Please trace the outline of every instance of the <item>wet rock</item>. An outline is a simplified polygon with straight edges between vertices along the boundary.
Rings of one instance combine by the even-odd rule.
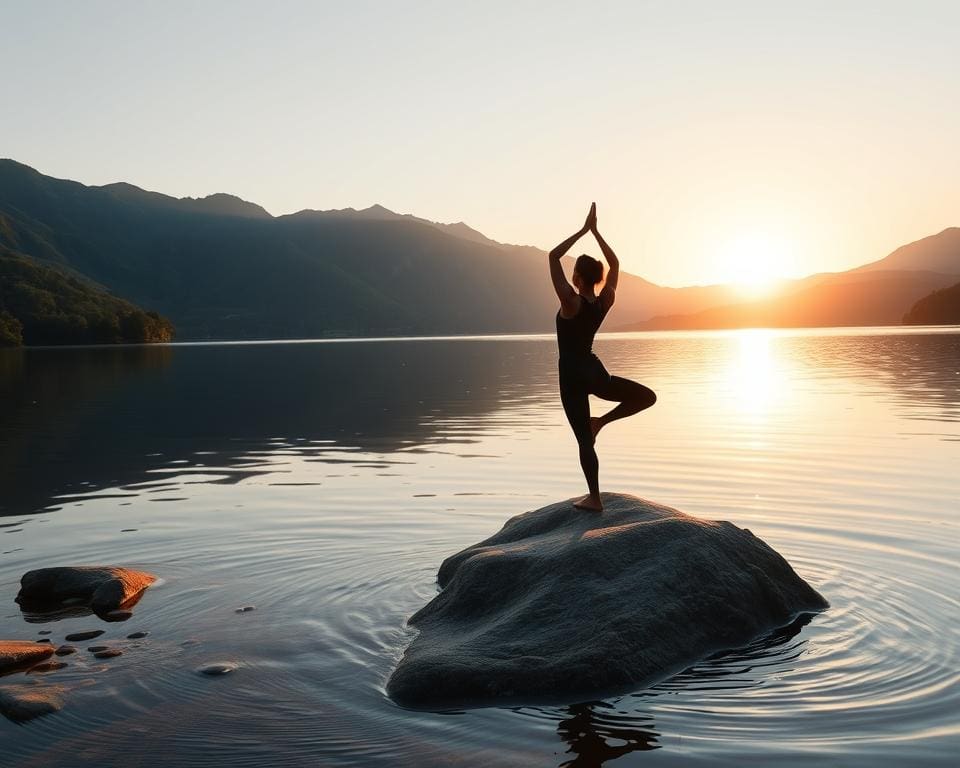
[[[73,646],[69,645],[61,645],[55,650],[55,654],[62,657],[76,653],[77,649]]]
[[[235,613],[243,613],[250,612],[255,610],[255,606],[246,606],[235,609]]]
[[[37,633],[40,635],[48,635],[52,634],[52,630],[42,630]]]
[[[51,643],[52,641],[48,638],[43,638],[35,641],[35,643],[42,644],[47,643]]]
[[[123,653],[120,649],[112,648],[106,648],[108,649],[101,650],[94,653],[94,658],[99,659],[107,659],[121,656]]]
[[[740,647],[804,614],[825,609],[828,603],[794,571],[782,557],[753,534],[730,523],[704,520],[629,495],[604,494],[605,512],[598,514],[579,510],[564,501],[510,519],[497,534],[446,559],[438,572],[441,592],[408,621],[420,632],[405,652],[387,685],[387,691],[401,706],[442,709],[495,703],[580,700],[646,687],[718,651]]]
[[[67,667],[68,663],[57,661],[47,661],[36,665],[27,670],[27,674],[44,673],[55,671]]]
[[[80,642],[96,638],[104,634],[104,630],[90,630],[70,634],[65,637],[65,640],[69,642]]]
[[[109,611],[102,615],[103,620],[112,622],[125,621],[131,618],[133,615],[132,611],[119,609],[117,610]]]
[[[49,643],[42,644],[31,641],[0,641],[0,672],[19,667],[23,665],[44,660],[53,655],[54,650]]]
[[[220,676],[228,674],[236,670],[238,665],[231,663],[214,663],[203,666],[197,669],[197,672],[204,675],[211,676]]]
[[[58,711],[63,707],[62,689],[55,686],[45,687],[20,685],[0,687],[0,714],[15,722],[23,722]]]
[[[127,639],[140,639],[144,638],[149,635],[149,631],[138,631],[127,635]]]
[[[21,578],[21,588],[16,600],[21,606],[76,601],[87,602],[96,613],[104,613],[118,609],[133,601],[156,580],[155,576],[144,572],[112,566],[78,566],[45,568],[29,571]]]
[[[97,653],[106,650],[110,649],[110,646],[104,645],[98,645],[94,646],[87,647],[87,651],[93,653]]]

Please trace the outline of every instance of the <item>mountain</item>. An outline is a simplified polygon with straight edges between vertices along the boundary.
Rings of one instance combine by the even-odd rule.
[[[934,292],[916,302],[903,319],[903,323],[913,325],[960,324],[960,281],[952,286]]]
[[[846,272],[814,275],[785,285],[776,296],[761,301],[729,303],[693,313],[664,314],[647,320],[621,326],[616,330],[699,329],[753,327],[820,327],[866,325],[896,325],[905,322],[904,315],[921,298],[960,279],[960,228],[949,228],[940,233],[901,247],[882,259]]]
[[[687,315],[660,316],[616,330],[706,329],[756,327],[823,327],[900,324],[904,311],[921,297],[946,284],[956,280],[959,276],[919,271],[868,272],[859,273],[841,273],[820,278],[812,283],[771,299],[720,306]]]
[[[169,321],[152,312],[147,312],[55,267],[44,265],[0,246],[0,346],[59,344],[96,344],[170,341],[173,337],[173,329]]]
[[[536,248],[499,244],[461,223],[448,225],[396,213],[377,205],[364,210],[306,211],[275,218],[259,206],[228,195],[180,199],[121,183],[98,187],[52,178],[11,160],[0,160],[0,244],[89,278],[112,293],[163,313],[176,324],[179,338],[254,338],[538,332],[551,331],[557,303],[547,278],[546,254]],[[693,312],[718,303],[730,295],[724,287],[666,288],[624,273],[615,314],[619,322],[638,321],[663,312]]]
[[[55,265],[135,304],[161,312],[176,324],[179,339],[228,339],[519,333],[552,331],[557,302],[547,277],[546,253],[535,247],[498,243],[464,223],[442,224],[375,205],[365,209],[311,210],[275,217],[258,205],[224,193],[201,198],[176,198],[121,182],[98,187],[49,177],[13,160],[0,160],[0,244],[48,265]],[[890,256],[852,271],[785,282],[771,300],[742,303],[732,286],[668,288],[622,273],[617,302],[605,327],[615,329],[896,324],[917,300],[960,279],[960,228],[953,228],[895,250]]]
[[[946,274],[960,274],[960,227],[950,227],[935,235],[926,237],[898,248],[887,256],[879,260],[860,267],[856,271],[870,271],[921,270]]]

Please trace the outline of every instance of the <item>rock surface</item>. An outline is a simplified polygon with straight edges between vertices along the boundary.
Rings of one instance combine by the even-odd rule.
[[[78,566],[46,568],[29,571],[21,578],[21,588],[16,600],[21,605],[34,605],[46,603],[65,603],[80,600],[88,603],[94,611],[106,613],[118,609],[134,600],[156,580],[155,576],[144,572],[112,566]]]
[[[524,701],[568,702],[648,686],[715,652],[735,648],[792,621],[796,615],[826,609],[827,601],[794,572],[783,558],[753,534],[730,523],[704,520],[626,494],[604,494],[605,511],[601,514],[578,510],[567,500],[510,519],[497,534],[444,560],[437,578],[442,591],[408,621],[419,630],[387,684],[388,695],[405,707],[438,709]]]
[[[32,641],[0,641],[0,672],[16,668],[22,665],[41,661],[48,658],[54,654],[54,648],[49,644],[39,643]]]

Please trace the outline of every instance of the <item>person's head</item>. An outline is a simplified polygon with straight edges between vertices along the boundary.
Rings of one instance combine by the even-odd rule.
[[[575,287],[579,290],[590,290],[603,280],[604,268],[602,262],[583,253],[577,258],[573,274],[573,282]]]

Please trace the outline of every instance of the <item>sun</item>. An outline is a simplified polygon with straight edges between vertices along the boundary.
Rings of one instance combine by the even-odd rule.
[[[793,272],[794,257],[793,249],[788,241],[780,239],[763,232],[750,232],[734,237],[719,249],[718,258],[718,271],[724,281],[734,285],[747,296],[760,297],[771,292],[778,282],[791,276]]]

